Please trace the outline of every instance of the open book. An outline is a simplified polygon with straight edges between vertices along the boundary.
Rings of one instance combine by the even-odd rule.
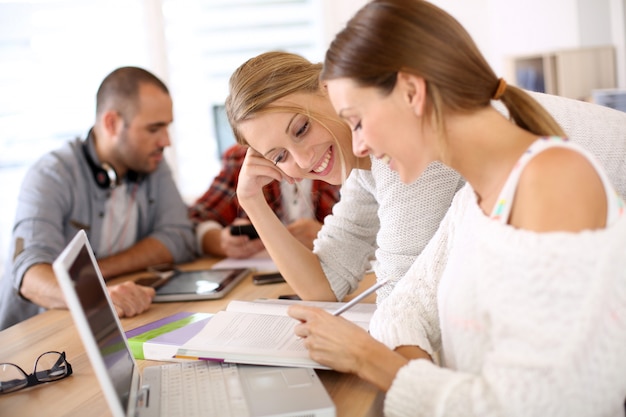
[[[294,335],[294,326],[299,322],[286,314],[288,306],[295,303],[320,307],[332,312],[344,304],[335,302],[316,302],[285,300],[258,300],[253,302],[239,301],[231,301],[226,310],[216,313],[196,335],[183,344],[176,355],[177,359],[198,359],[221,360],[229,362],[264,365],[309,367],[329,369],[310,358],[302,340]],[[342,316],[363,328],[367,329],[376,304],[361,303],[346,311]]]

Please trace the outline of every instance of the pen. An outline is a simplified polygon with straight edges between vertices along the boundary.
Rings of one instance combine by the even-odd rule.
[[[378,282],[350,301],[341,307],[336,310],[332,313],[334,316],[338,316],[344,312],[351,308],[358,303],[363,299],[372,293],[377,290],[391,281],[391,278],[384,281]]]

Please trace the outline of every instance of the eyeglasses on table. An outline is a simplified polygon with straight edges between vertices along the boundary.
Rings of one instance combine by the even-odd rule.
[[[36,359],[32,374],[28,374],[18,365],[11,363],[0,363],[0,394],[10,393],[24,388],[55,381],[60,380],[72,374],[72,368],[70,364],[66,359],[65,352],[48,351],[42,354]]]

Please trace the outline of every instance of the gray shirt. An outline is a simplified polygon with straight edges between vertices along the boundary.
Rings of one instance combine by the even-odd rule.
[[[84,228],[90,241],[96,243],[100,242],[104,223],[106,203],[112,190],[100,188],[97,184],[83,152],[83,140],[77,139],[45,155],[28,170],[20,190],[5,276],[0,282],[0,330],[43,311],[43,309],[21,297],[19,291],[24,274],[31,266],[42,263],[51,264],[79,230]],[[162,161],[156,171],[137,180],[135,199],[137,206],[136,241],[149,237],[159,240],[168,248],[176,263],[191,261],[198,254],[192,225],[187,215],[187,209],[182,199],[166,162]],[[94,161],[98,163],[92,140],[87,140],[87,149]]]

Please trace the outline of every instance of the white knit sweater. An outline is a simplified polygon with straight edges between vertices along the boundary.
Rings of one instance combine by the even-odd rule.
[[[432,163],[417,181],[409,185],[403,184],[396,173],[379,160],[372,158],[371,171],[354,169],[341,189],[341,199],[333,208],[333,214],[326,217],[323,226],[314,244],[314,252],[319,258],[325,273],[338,300],[355,289],[375,256],[374,270],[377,279],[400,279],[419,255],[437,229],[449,206],[455,193],[464,183],[457,172],[439,163]],[[377,292],[377,301],[382,300],[393,287],[388,285]]]
[[[403,345],[419,345],[430,353],[440,352],[445,368],[424,360],[414,360],[400,370],[385,399],[385,416],[623,416],[626,393],[626,215],[607,229],[580,233],[537,233],[519,230],[489,219],[479,208],[472,188],[468,184],[457,195],[439,230],[395,290],[381,303],[371,323],[370,333],[391,348]]]

